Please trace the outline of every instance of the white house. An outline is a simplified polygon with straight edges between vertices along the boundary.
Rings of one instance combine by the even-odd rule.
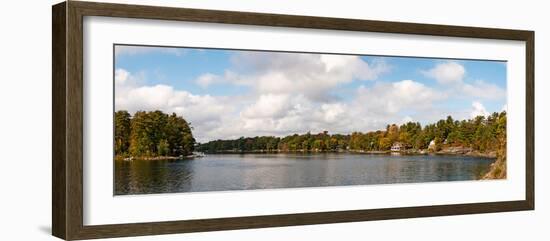
[[[394,152],[399,152],[403,149],[404,145],[403,147],[402,143],[398,142],[395,142],[391,147],[391,151]]]

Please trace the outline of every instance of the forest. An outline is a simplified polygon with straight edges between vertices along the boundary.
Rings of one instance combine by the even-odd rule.
[[[443,147],[465,147],[481,153],[494,152],[506,141],[506,112],[499,113],[495,112],[487,117],[481,116],[465,120],[454,120],[451,116],[423,127],[417,122],[410,122],[400,125],[393,124],[389,125],[383,130],[364,132],[354,132],[350,134],[330,134],[326,131],[315,134],[309,132],[304,134],[295,134],[283,137],[268,136],[246,137],[230,140],[216,140],[196,145],[195,149],[202,152],[211,153],[238,152],[291,152],[300,151],[329,152],[346,151],[369,152],[388,152],[394,143],[398,143],[406,150],[427,150],[429,146],[431,151],[438,151]]]
[[[281,152],[388,152],[394,143],[399,143],[403,150],[428,150],[436,152],[445,147],[464,147],[480,153],[497,152],[500,148],[505,150],[506,134],[506,112],[494,113],[486,117],[482,116],[464,120],[455,120],[450,116],[434,123],[423,126],[418,122],[410,122],[400,125],[395,124],[387,125],[384,130],[365,132],[354,132],[350,134],[331,134],[326,131],[315,134],[308,132],[304,134],[295,134],[282,137],[268,136],[244,137],[231,140],[216,140],[205,143],[196,143],[192,133],[192,127],[186,120],[174,113],[166,114],[161,111],[138,111],[132,115],[124,110],[116,111],[114,116],[115,122],[114,145],[116,158],[134,157],[138,158],[157,157],[176,157],[189,156],[195,151],[210,153]]]
[[[160,111],[138,111],[132,116],[126,110],[121,110],[114,113],[114,122],[115,126],[114,137],[115,158],[134,157],[144,158],[145,157],[178,157],[191,155],[194,149],[195,144],[195,140],[192,134],[192,128],[186,120],[174,113],[170,115],[164,113]]]

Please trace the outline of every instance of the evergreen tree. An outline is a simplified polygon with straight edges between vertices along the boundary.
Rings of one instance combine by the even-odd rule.
[[[115,155],[125,155],[128,153],[130,134],[130,114],[126,111],[117,111],[114,116],[115,133],[114,134],[115,151]]]

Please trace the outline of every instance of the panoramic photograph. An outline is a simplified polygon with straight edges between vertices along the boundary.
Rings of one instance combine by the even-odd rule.
[[[505,61],[317,53],[124,45],[114,45],[114,137],[113,141],[114,195],[125,195],[325,187],[461,181],[486,181],[506,178],[506,146],[507,66]]]

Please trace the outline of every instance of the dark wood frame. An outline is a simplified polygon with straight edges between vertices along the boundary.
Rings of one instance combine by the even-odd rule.
[[[534,31],[529,31],[425,24],[315,17],[175,8],[86,2],[68,1],[52,6],[52,12],[52,93],[53,110],[52,117],[52,232],[54,236],[68,240],[163,234],[301,225],[437,216],[528,210],[534,210]],[[159,222],[87,226],[83,225],[83,32],[83,16],[99,16],[237,24],[357,31],[444,36],[525,41],[526,45],[526,157],[526,191],[524,200],[466,204],[426,206],[292,214]]]

